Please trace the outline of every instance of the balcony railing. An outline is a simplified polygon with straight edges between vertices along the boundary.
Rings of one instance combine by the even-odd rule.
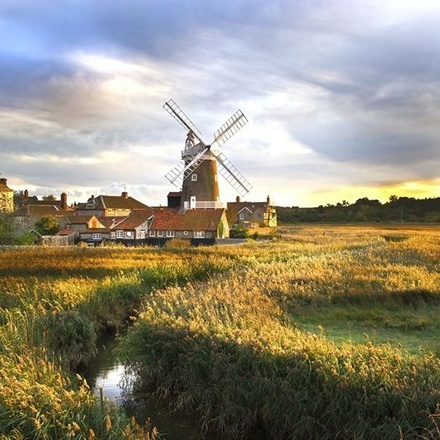
[[[184,208],[187,209],[221,209],[226,208],[226,204],[224,202],[210,201],[199,201],[195,202],[195,206],[189,202],[185,201],[187,202],[184,202]]]

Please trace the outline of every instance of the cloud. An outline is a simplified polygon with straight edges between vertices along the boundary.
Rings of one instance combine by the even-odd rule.
[[[44,188],[56,188],[108,189],[121,182],[159,203],[173,189],[162,176],[179,161],[186,133],[162,108],[163,103],[173,97],[210,141],[213,132],[240,107],[251,122],[224,146],[224,152],[254,186],[255,198],[265,197],[269,187],[289,204],[294,204],[297,190],[303,199],[324,188],[339,194],[342,187],[372,188],[391,183],[435,179],[438,168],[440,38],[437,28],[440,6],[435,2],[418,3],[410,0],[361,1],[245,0],[234,2],[195,0],[187,3],[181,0],[73,1],[63,0],[55,7],[51,2],[6,0],[0,5],[0,150],[1,172],[23,184]]]

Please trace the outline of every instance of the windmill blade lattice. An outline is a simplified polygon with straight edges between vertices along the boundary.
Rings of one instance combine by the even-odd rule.
[[[220,173],[237,192],[242,196],[246,195],[252,188],[251,184],[247,181],[244,177],[232,163],[222,152],[216,152],[215,155],[217,159],[218,164],[220,165],[219,168]]]
[[[209,148],[205,148],[205,149],[197,154],[193,154],[192,158],[186,155],[186,159],[190,159],[188,163],[181,162],[169,172],[165,176],[171,183],[177,186],[180,182],[180,178],[182,178],[185,173],[190,174],[202,163],[204,159],[203,156]]]
[[[228,140],[245,125],[248,121],[246,117],[239,109],[235,114],[230,117],[214,134],[215,142],[220,146]]]
[[[193,132],[194,134],[201,143],[204,144],[201,133],[195,125],[190,119],[176,103],[171,99],[163,105],[163,108],[180,124],[189,131]]]

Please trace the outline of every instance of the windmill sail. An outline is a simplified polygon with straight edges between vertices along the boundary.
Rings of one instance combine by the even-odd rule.
[[[183,177],[185,173],[187,175],[191,173],[202,163],[204,159],[204,155],[210,148],[205,148],[204,150],[195,155],[186,163],[181,162],[168,173],[165,176],[169,181],[177,186],[177,181],[180,181],[179,177]],[[188,156],[185,158],[188,159]]]
[[[193,123],[173,100],[169,100],[163,107],[175,120],[187,130],[187,137],[185,143],[185,148],[182,152],[182,161],[164,176],[176,186],[182,181],[181,196],[181,208],[192,200],[204,202],[219,202],[218,171],[237,192],[243,196],[249,192],[252,187],[226,156],[222,153],[213,149],[202,140],[202,134]],[[246,117],[239,109],[215,132],[212,144],[220,146],[226,142],[248,122]]]
[[[195,125],[190,119],[176,103],[171,99],[163,105],[163,108],[180,124],[189,131],[193,133],[201,143],[205,144],[202,140],[202,134]]]
[[[245,195],[253,188],[250,184],[232,163],[222,152],[217,152],[215,153],[219,166],[220,174],[224,177],[233,188],[238,191],[241,196]]]
[[[215,142],[220,146],[228,140],[245,125],[248,121],[246,117],[239,109],[235,114],[230,117],[214,134]]]

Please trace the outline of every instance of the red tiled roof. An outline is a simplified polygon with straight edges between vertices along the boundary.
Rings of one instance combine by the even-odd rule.
[[[99,221],[106,227],[110,229],[112,229],[116,226],[117,226],[127,218],[127,216],[111,216],[107,217],[99,217]]]
[[[204,210],[200,209],[192,210],[188,210],[184,213],[180,213],[174,210],[168,209],[158,209],[154,211],[154,218],[150,229],[157,230],[170,230],[179,231],[192,230],[209,231],[209,230],[216,231],[225,209],[208,209]]]
[[[65,236],[75,235],[78,231],[69,228],[65,228],[60,230],[54,235]]]
[[[125,230],[133,230],[142,224],[146,221],[156,212],[152,209],[148,209],[146,210],[134,210],[131,215],[127,217],[122,221],[114,227],[114,229]]]

